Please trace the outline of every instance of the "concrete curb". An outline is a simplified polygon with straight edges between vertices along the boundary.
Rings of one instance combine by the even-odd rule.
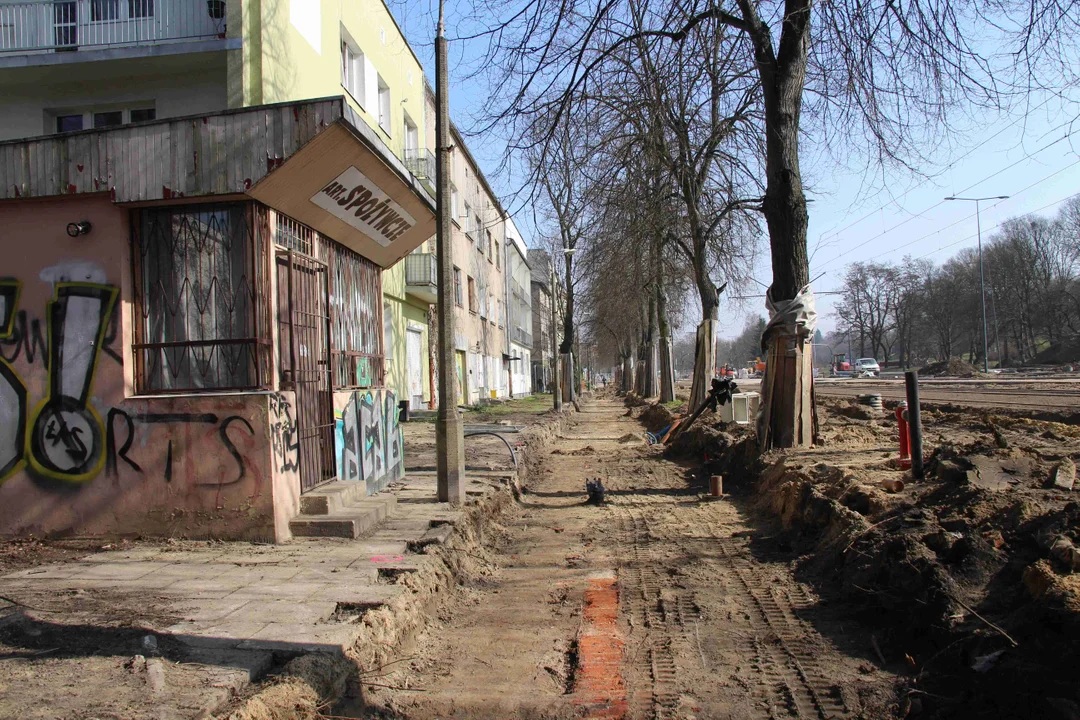
[[[468,548],[484,545],[484,527],[498,517],[519,494],[521,485],[526,483],[540,453],[569,425],[575,411],[569,409],[543,423],[526,428],[522,433],[524,444],[513,484],[487,495],[465,509],[464,516],[444,543],[434,543],[425,547],[422,553],[430,562],[422,562],[416,572],[404,573],[397,582],[408,589],[384,607],[364,613],[356,640],[343,657],[321,653],[306,654],[292,660],[267,684],[226,714],[218,715],[219,720],[316,720],[322,716],[321,711],[340,700],[351,681],[362,683],[362,675],[376,670],[396,659],[402,648],[425,626],[427,614],[442,593],[469,577],[476,562],[468,553]]]

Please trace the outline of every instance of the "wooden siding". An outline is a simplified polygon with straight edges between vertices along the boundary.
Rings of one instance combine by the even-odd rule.
[[[123,203],[242,193],[272,171],[325,128],[343,118],[343,99],[334,98],[281,104],[111,128],[0,143],[0,199],[44,197],[80,193],[110,192],[114,202]],[[346,110],[345,121],[351,120],[352,113]]]

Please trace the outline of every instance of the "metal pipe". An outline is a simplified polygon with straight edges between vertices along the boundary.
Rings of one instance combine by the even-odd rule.
[[[924,475],[921,418],[920,413],[918,379],[918,374],[916,370],[907,370],[905,374],[906,393],[907,397],[908,428],[912,475],[916,479],[922,479]]]

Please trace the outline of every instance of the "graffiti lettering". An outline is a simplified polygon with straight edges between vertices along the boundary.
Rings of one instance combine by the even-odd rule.
[[[22,465],[25,453],[23,440],[25,436],[27,417],[27,390],[25,385],[5,358],[0,353],[0,483]],[[12,335],[12,327],[21,287],[19,280],[3,279],[0,282],[0,343],[5,341]]]
[[[111,408],[108,414],[106,425],[106,451],[105,470],[107,475],[114,477],[118,475],[118,460],[123,460],[131,469],[140,474],[144,473],[142,465],[129,455],[139,425],[176,424],[198,424],[218,426],[218,437],[224,448],[235,461],[237,466],[237,478],[226,481],[222,479],[198,484],[215,486],[233,484],[242,480],[247,474],[246,464],[243,456],[228,434],[229,427],[239,420],[253,436],[254,431],[249,421],[239,416],[230,416],[219,422],[219,415],[212,413],[140,413],[133,417],[121,408]],[[170,483],[173,477],[173,441],[170,437],[167,446],[162,479]],[[122,420],[121,426],[127,426],[123,444],[117,447],[117,417]]]
[[[118,294],[116,287],[89,283],[58,282],[47,312],[49,336],[48,390],[46,397],[36,409],[30,422],[28,463],[38,473],[47,477],[78,482],[90,479],[99,472],[104,462],[104,427],[101,419],[88,401],[107,322]]]
[[[28,320],[26,311],[20,309],[12,319],[10,330],[4,338],[0,340],[0,357],[12,364],[23,356],[28,364],[33,364],[39,356],[43,363],[47,355],[47,348],[44,336],[41,330],[40,320],[36,319]]]
[[[57,282],[54,297],[47,308],[49,338],[48,389],[45,397],[32,413],[26,413],[26,386],[17,375],[6,356],[0,362],[0,396],[4,397],[0,454],[0,481],[10,476],[25,462],[41,476],[56,479],[84,482],[98,473],[104,461],[104,429],[101,419],[88,402],[100,350],[103,344],[106,320],[112,312],[118,292],[115,287],[84,282]],[[0,281],[2,337],[9,342],[17,331],[13,318],[21,286],[14,280]],[[21,341],[17,353],[25,347],[30,358],[36,350],[34,343],[27,345]],[[25,315],[19,310],[22,326],[25,331]]]
[[[335,446],[339,479],[347,481],[365,481],[369,495],[386,487],[386,483],[401,477],[403,473],[401,432],[396,413],[396,396],[390,390],[355,391],[348,396],[342,411],[336,411]],[[392,407],[394,412],[387,412]]]
[[[279,393],[275,393],[270,400],[270,410],[274,417],[270,430],[271,441],[273,456],[277,462],[280,472],[291,472],[299,469],[299,441],[297,425],[293,418],[291,406],[287,398]]]
[[[238,421],[244,425],[253,437],[255,433],[250,423],[242,417],[238,416],[231,416],[222,421],[219,431],[221,440],[225,447],[235,460],[238,466],[238,474],[235,480],[228,483],[224,482],[219,484],[230,484],[241,481],[244,478],[246,469],[243,457],[231,440],[227,433],[228,427],[234,422]]]

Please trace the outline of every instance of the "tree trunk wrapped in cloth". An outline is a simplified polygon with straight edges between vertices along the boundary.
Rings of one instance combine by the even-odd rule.
[[[793,299],[773,302],[771,288],[765,296],[770,319],[761,337],[761,347],[766,359],[766,366],[761,385],[762,398],[761,409],[757,422],[758,441],[761,448],[805,446],[812,444],[816,431],[817,418],[814,404],[812,340],[817,321],[814,294],[806,285]]]

